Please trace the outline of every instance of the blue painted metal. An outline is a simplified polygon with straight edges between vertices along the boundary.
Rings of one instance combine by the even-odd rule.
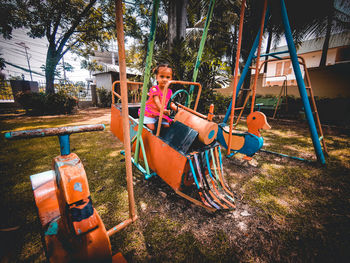
[[[228,147],[225,140],[223,136],[223,131],[224,133],[223,129],[224,129],[223,125],[227,125],[222,123],[218,125],[218,127],[217,138],[216,138],[218,141],[223,147],[227,149]]]
[[[275,52],[263,54],[260,55],[260,57],[274,56],[274,55],[285,54],[290,52],[288,50],[284,50],[286,51]],[[257,56],[254,56],[255,59]]]
[[[290,26],[284,0],[280,0],[281,5],[282,17],[285,29],[285,35],[290,53],[291,58],[294,71],[298,85],[300,95],[302,99],[305,111],[305,114],[308,122],[312,140],[317,157],[318,160],[323,164],[325,164],[325,158],[321,146],[318,135],[317,130],[311,109],[311,108],[306,90],[305,84],[301,73],[300,66],[297,55],[295,46],[293,40]]]
[[[198,136],[198,132],[194,130],[188,126],[178,121],[175,121],[168,129],[166,133],[163,137],[163,141],[165,142],[174,149],[182,154],[186,154],[188,152]]]
[[[205,153],[206,161],[208,169],[209,174],[211,178],[215,181],[217,180],[213,177],[213,176],[211,172],[210,165],[210,163],[208,153],[209,150],[206,150]]]
[[[211,139],[212,139],[215,134],[215,131],[213,130],[209,133],[208,138]]]
[[[275,55],[270,55],[273,57],[277,59],[281,60],[284,59]]]
[[[228,158],[233,156],[238,153],[238,151],[234,151],[228,155],[225,156],[228,157]]]
[[[223,172],[222,156],[221,152],[221,148],[219,145],[218,148],[219,158],[221,171]]]
[[[45,235],[57,235],[58,231],[59,226],[58,228],[57,218],[56,220],[51,222],[46,232],[45,231]]]
[[[151,173],[146,171],[146,169],[142,167],[143,166],[139,164],[141,163],[136,163],[135,159],[132,156],[131,159],[132,162],[139,171],[144,175],[146,180],[147,180],[153,176],[158,175],[155,172]],[[123,149],[120,153],[125,156],[125,152]]]
[[[70,154],[70,143],[69,136],[71,135],[67,134],[65,135],[60,135],[59,137],[60,149],[61,155],[66,155]]]
[[[194,180],[198,189],[200,189],[200,187],[197,179],[196,176],[195,172],[191,158],[188,158],[191,170],[192,171]]]
[[[188,92],[186,90],[182,89],[179,90],[176,91],[176,93],[175,91],[168,102],[167,107],[167,109],[170,109],[171,101],[172,103],[174,99],[178,94],[182,93],[185,93],[187,97],[186,98],[186,102],[184,106],[188,107],[189,103],[190,96]]]
[[[312,162],[313,161],[297,157],[284,154],[271,151],[262,149],[260,151],[273,154],[278,155],[284,157],[285,157],[297,160],[308,162]]]
[[[259,30],[256,37],[249,55],[246,62],[243,70],[241,76],[237,85],[236,92],[236,98],[238,95],[240,90],[246,76],[248,72],[250,66],[254,57],[254,55],[259,43],[259,40],[260,30]],[[232,99],[226,113],[223,123],[227,123],[231,113],[232,101]],[[269,17],[269,8],[267,8],[264,24],[266,27],[266,23]]]

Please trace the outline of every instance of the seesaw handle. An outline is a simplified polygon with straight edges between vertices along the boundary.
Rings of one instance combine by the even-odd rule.
[[[105,125],[103,124],[94,124],[92,125],[88,125],[70,126],[53,128],[37,129],[31,130],[17,131],[13,131],[5,133],[5,138],[8,139],[16,139],[33,138],[37,137],[54,136],[69,135],[73,133],[89,132],[94,131],[101,131],[105,129]]]

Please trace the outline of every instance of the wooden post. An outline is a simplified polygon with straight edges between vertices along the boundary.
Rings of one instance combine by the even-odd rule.
[[[120,82],[122,102],[123,133],[124,137],[125,159],[126,169],[127,183],[127,187],[129,203],[129,214],[132,221],[136,220],[134,196],[132,171],[131,154],[130,136],[129,119],[127,85],[126,67],[125,54],[124,31],[123,26],[123,21],[122,0],[116,0],[116,20],[117,40],[118,44],[119,66]]]

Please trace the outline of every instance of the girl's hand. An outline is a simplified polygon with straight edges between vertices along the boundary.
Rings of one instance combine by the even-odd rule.
[[[164,114],[168,116],[170,116],[170,110],[164,110]]]

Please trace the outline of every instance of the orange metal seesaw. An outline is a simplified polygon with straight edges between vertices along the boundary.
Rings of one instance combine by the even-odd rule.
[[[9,132],[4,135],[8,139],[18,139],[51,136],[58,136],[60,145],[61,154],[53,159],[52,170],[30,176],[34,196],[43,232],[43,241],[47,258],[51,262],[65,262],[110,260],[116,262],[124,262],[121,253],[112,256],[111,246],[109,237],[129,224],[137,219],[134,209],[134,200],[132,188],[132,177],[126,178],[132,189],[128,188],[130,218],[119,224],[107,231],[93,204],[90,193],[87,176],[83,165],[78,156],[70,151],[70,143],[69,138],[70,134],[75,133],[104,130],[105,126],[101,124],[95,125],[88,125],[52,128]]]

